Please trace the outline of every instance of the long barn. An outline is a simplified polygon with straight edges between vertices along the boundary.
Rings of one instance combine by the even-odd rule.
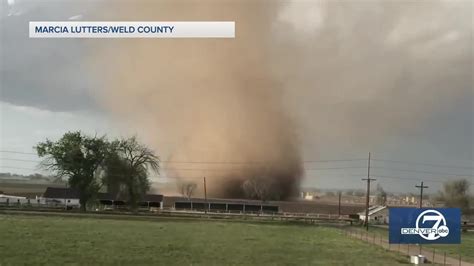
[[[47,203],[55,203],[59,205],[65,205],[73,207],[79,207],[79,191],[75,189],[71,188],[66,188],[48,187],[44,193],[43,197]],[[123,206],[127,204],[126,200],[119,198],[114,197],[111,193],[101,193],[103,192],[97,194],[97,199],[101,205],[114,207],[118,207]],[[163,195],[151,194],[146,194],[143,199],[139,204],[140,207],[149,208],[163,208]]]
[[[335,215],[339,214],[344,215],[356,214],[365,209],[365,205],[348,204],[340,205],[331,203],[314,201],[304,201],[300,200],[290,201],[265,201],[238,199],[221,199],[211,198],[207,199],[199,198],[191,198],[172,196],[164,196],[163,205],[166,208],[172,208],[178,210],[204,210],[228,212],[253,212],[276,213],[301,213],[328,214]]]

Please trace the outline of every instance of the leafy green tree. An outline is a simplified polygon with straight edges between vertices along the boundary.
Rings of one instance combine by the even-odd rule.
[[[126,176],[130,170],[129,169],[128,165],[123,158],[121,158],[114,148],[112,148],[113,152],[108,156],[104,162],[102,174],[102,183],[107,187],[107,192],[111,194],[115,199],[121,198],[125,189],[125,185]],[[111,146],[114,147],[114,145]]]
[[[53,171],[59,178],[67,178],[70,187],[79,190],[79,199],[82,211],[86,211],[87,204],[95,195],[101,187],[101,183],[96,173],[110,152],[110,146],[105,137],[92,137],[84,135],[77,130],[76,132],[68,132],[64,134],[62,138],[57,141],[46,140],[45,142],[40,142],[35,148],[39,157],[44,158],[42,165],[49,170]]]
[[[152,171],[159,172],[159,159],[151,149],[139,143],[135,137],[114,141],[111,145],[114,153],[106,160],[105,167],[104,183],[106,184],[110,192],[117,194],[118,193],[126,197],[132,209],[136,210],[139,202],[150,188],[149,173]]]
[[[469,191],[470,183],[465,179],[459,179],[461,180],[448,181],[443,184],[443,190],[439,192],[439,196],[437,198],[439,201],[443,202],[446,207],[454,207],[461,208],[462,213],[465,215],[469,214],[470,210],[470,198]]]

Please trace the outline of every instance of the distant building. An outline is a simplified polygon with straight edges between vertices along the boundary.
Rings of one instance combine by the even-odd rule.
[[[40,199],[36,198],[37,199],[30,199],[26,197],[20,196],[8,195],[1,193],[0,194],[0,205],[24,205],[22,204],[38,205],[43,203],[45,202]]]
[[[19,196],[9,195],[3,194],[3,192],[0,193],[0,198],[5,199],[16,199],[14,200],[19,199],[26,199],[26,197]]]
[[[387,206],[373,206],[369,208],[369,210],[368,214],[369,214],[368,219],[369,223],[382,224],[388,224],[389,220],[389,214]],[[359,213],[358,212],[360,221],[365,221],[366,216],[366,212],[365,210]]]
[[[66,188],[48,187],[43,195],[46,204],[55,204],[68,206],[73,207],[80,207],[79,196],[79,190],[71,188]],[[97,199],[101,205],[114,207],[117,206],[123,206],[127,204],[125,200],[123,199],[113,197],[110,193],[97,193]],[[139,207],[145,207],[149,208],[153,207],[158,208],[163,208],[163,196],[155,194],[145,194],[143,201],[139,202]]]
[[[79,199],[79,191],[75,189],[71,188],[70,188],[47,187],[46,191],[43,194],[43,200],[44,198],[46,204],[52,204],[63,205],[73,207],[78,207],[80,206]]]
[[[27,199],[26,197],[22,197],[18,196],[8,195],[1,193],[0,196],[0,204],[4,204],[8,205],[13,204],[20,204],[27,201]]]
[[[218,212],[225,212],[248,213],[258,213],[262,212],[267,213],[279,213],[279,206],[275,204],[268,202],[263,202],[259,200],[231,199],[210,198],[206,199],[198,198],[171,197],[165,197],[165,207],[169,207],[178,210],[194,210],[201,211],[208,210]]]
[[[304,192],[300,192],[300,196],[302,199],[309,200],[319,199],[322,194],[317,192],[312,192],[302,191]]]
[[[210,198],[206,199],[198,198],[193,198],[189,199],[184,197],[174,196],[164,196],[164,207],[177,210],[203,210],[208,209],[212,211],[233,212],[253,212],[305,214],[319,214],[338,215],[340,210],[340,215],[345,215],[356,214],[364,209],[364,205],[354,204],[343,204],[339,207],[337,203],[320,202],[316,200],[304,200],[282,201],[265,201],[242,199],[234,199]]]

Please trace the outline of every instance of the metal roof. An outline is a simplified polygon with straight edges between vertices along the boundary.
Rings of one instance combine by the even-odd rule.
[[[368,215],[370,216],[383,210],[387,208],[387,206],[384,206],[377,205],[369,207],[369,213]],[[365,211],[361,212],[358,214],[361,215],[365,216]]]

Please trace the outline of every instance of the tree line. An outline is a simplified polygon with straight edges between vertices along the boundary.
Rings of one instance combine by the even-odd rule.
[[[149,172],[159,172],[159,157],[149,148],[137,141],[136,137],[117,139],[109,141],[106,136],[92,136],[86,135],[79,131],[65,133],[58,141],[47,140],[39,143],[34,147],[39,157],[43,159],[41,166],[53,172],[58,178],[66,179],[69,186],[79,192],[79,200],[82,211],[86,211],[87,205],[91,203],[99,191],[105,187],[114,198],[125,198],[132,210],[136,210],[140,201],[150,188]]]

